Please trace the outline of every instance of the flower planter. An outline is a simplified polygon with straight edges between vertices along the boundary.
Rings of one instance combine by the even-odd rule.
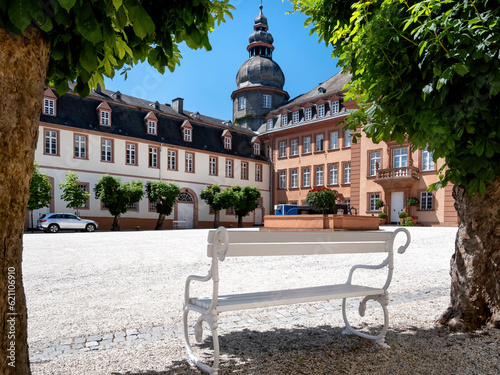
[[[280,230],[309,231],[338,230],[379,230],[379,217],[356,215],[335,215],[329,214],[319,215],[268,215],[264,217],[264,226],[259,230]]]

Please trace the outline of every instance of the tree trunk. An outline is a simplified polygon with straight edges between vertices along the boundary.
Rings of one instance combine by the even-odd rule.
[[[243,220],[242,222],[243,216],[238,215],[237,218],[238,216],[238,228],[242,228],[243,226]]]
[[[215,210],[214,213],[214,228],[218,228],[220,225],[220,210]]]
[[[471,197],[463,186],[455,186],[453,190],[455,205],[460,221],[456,239],[455,252],[451,260],[451,302],[450,306],[439,319],[440,324],[446,324],[456,331],[467,331],[479,329],[484,326],[500,328],[500,177],[496,177],[492,184],[487,185],[486,194],[482,197],[479,193]]]
[[[0,374],[11,375],[30,375],[27,329],[27,312],[22,273],[22,240],[29,193],[29,184],[33,169],[34,153],[37,140],[40,114],[46,75],[48,67],[50,48],[39,31],[29,27],[22,36],[13,36],[0,26],[0,138],[2,142],[0,149],[0,222],[0,251],[1,263],[0,284],[2,298],[0,304],[0,352],[2,356],[0,363]]]
[[[162,228],[163,223],[165,218],[165,214],[161,214],[160,212],[156,225],[155,230],[161,230]]]
[[[111,231],[120,231],[120,220],[121,214],[118,214],[114,216],[113,222],[112,226]]]

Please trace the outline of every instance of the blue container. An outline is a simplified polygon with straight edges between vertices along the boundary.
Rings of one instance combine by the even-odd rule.
[[[296,215],[298,214],[298,210],[297,205],[290,205],[282,204],[280,205],[276,205],[275,208],[275,215]]]

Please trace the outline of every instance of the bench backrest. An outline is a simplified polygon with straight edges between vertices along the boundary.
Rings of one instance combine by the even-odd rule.
[[[207,253],[208,257],[219,257],[221,261],[226,257],[257,256],[309,255],[318,254],[367,253],[388,252],[392,251],[394,232],[387,232],[381,231],[377,232],[361,231],[351,232],[337,231],[264,231],[232,230],[219,229],[209,231]]]

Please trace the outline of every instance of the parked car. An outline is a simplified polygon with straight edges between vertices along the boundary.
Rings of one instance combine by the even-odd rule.
[[[97,222],[90,220],[82,219],[74,214],[62,213],[47,213],[49,214],[44,214],[38,219],[37,224],[37,228],[42,230],[46,232],[56,233],[60,230],[79,230],[84,231],[91,232],[95,231],[98,227]]]

